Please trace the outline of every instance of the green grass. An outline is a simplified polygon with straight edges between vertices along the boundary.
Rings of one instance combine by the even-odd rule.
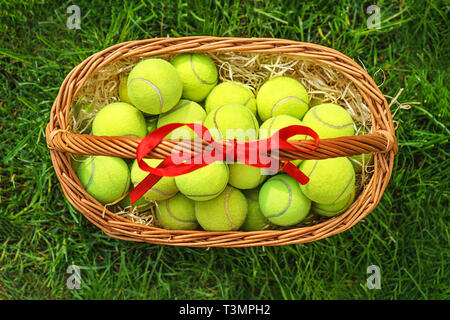
[[[449,299],[449,161],[449,60],[448,4],[444,1],[376,1],[381,11],[381,29],[367,29],[366,6],[357,1],[195,1],[190,4],[178,1],[129,2],[121,6],[109,6],[98,0],[76,2],[81,8],[82,19],[80,31],[66,28],[67,10],[72,1],[2,1],[0,6],[0,152],[2,159],[0,166],[0,299],[340,299]],[[44,134],[52,103],[66,74],[89,55],[121,41],[164,36],[204,35],[283,38],[317,43],[337,49],[365,66],[386,95],[393,97],[404,87],[399,100],[421,102],[397,113],[399,149],[392,178],[378,207],[366,218],[348,231],[314,243],[278,247],[235,249],[196,249],[131,243],[108,237],[91,224],[66,201],[54,172]],[[67,290],[67,267],[73,264],[81,267],[82,289]],[[366,289],[367,269],[371,264],[381,267],[381,290]]]

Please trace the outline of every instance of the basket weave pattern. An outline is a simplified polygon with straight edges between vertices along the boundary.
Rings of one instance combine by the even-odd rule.
[[[356,63],[348,57],[335,50],[315,44],[280,39],[199,37],[159,38],[121,43],[90,56],[70,72],[63,82],[51,110],[50,120],[46,128],[46,137],[53,164],[64,193],[70,203],[90,221],[108,235],[120,239],[158,244],[198,247],[227,247],[272,246],[311,242],[339,233],[351,227],[370,213],[379,202],[391,176],[397,145],[392,117],[387,101],[371,77]],[[176,54],[186,52],[213,52],[264,53],[279,54],[310,59],[329,66],[338,70],[355,85],[371,112],[372,133],[366,135],[325,139],[321,140],[318,150],[310,152],[313,148],[313,141],[303,140],[290,142],[300,151],[280,150],[280,160],[309,159],[321,159],[367,153],[374,153],[374,173],[362,192],[353,204],[345,213],[312,226],[280,230],[214,232],[179,230],[168,230],[135,223],[110,211],[86,192],[77,177],[70,164],[69,154],[96,155],[105,155],[132,159],[136,157],[136,148],[142,138],[120,137],[104,137],[72,133],[69,122],[70,107],[88,78],[99,69],[112,62],[129,57],[148,57],[165,54]],[[165,139],[147,157],[152,158],[164,158],[170,155],[173,147],[194,150],[189,143],[181,144]]]

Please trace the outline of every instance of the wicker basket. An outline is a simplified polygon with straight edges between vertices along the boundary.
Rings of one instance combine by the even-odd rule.
[[[53,164],[64,193],[70,203],[90,221],[108,235],[117,238],[132,241],[181,246],[202,247],[229,247],[272,246],[312,242],[339,233],[353,226],[371,212],[379,202],[391,176],[397,145],[391,112],[386,100],[371,77],[356,63],[348,57],[335,50],[315,44],[280,39],[246,38],[226,38],[197,36],[181,38],[159,38],[121,43],[90,56],[69,73],[62,84],[51,110],[50,120],[46,129],[46,137]],[[319,148],[315,152],[308,153],[291,151],[287,152],[280,151],[280,160],[307,159],[320,159],[368,153],[374,153],[374,171],[372,177],[354,203],[345,213],[311,226],[280,230],[214,232],[202,231],[168,230],[135,223],[108,210],[100,203],[87,194],[70,165],[69,154],[104,155],[126,158],[135,158],[136,148],[141,139],[125,137],[104,137],[72,133],[69,123],[69,112],[73,101],[86,81],[93,73],[112,62],[129,57],[148,57],[157,55],[182,53],[184,52],[213,52],[264,53],[279,54],[307,58],[337,69],[355,85],[371,111],[372,133],[367,135],[345,137],[321,140]],[[153,158],[166,158],[176,144],[169,140],[164,140],[147,156]],[[291,143],[306,148],[311,147],[311,141],[296,141]]]

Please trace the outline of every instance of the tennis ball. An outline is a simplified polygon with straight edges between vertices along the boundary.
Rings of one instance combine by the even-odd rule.
[[[246,198],[238,189],[228,186],[227,186],[219,196],[214,199],[206,201],[199,201],[195,202],[195,215],[199,224],[204,230],[211,231],[225,231],[238,230],[244,222],[246,218],[248,210],[248,206]]]
[[[146,192],[143,196],[146,200],[164,200],[169,198],[175,195],[179,191],[176,185],[173,177],[162,177],[151,189]],[[131,168],[131,180],[134,185],[136,185],[142,181],[149,173],[141,169],[138,164],[137,160],[135,160]],[[155,168],[164,160],[160,159],[144,159],[144,162],[152,168]]]
[[[270,137],[278,131],[283,128],[293,125],[305,125],[300,120],[291,116],[287,115],[280,115],[268,119],[260,126],[259,133],[259,139],[266,139]],[[296,135],[288,139],[297,140],[303,140],[305,135]]]
[[[121,102],[126,102],[124,103],[132,104],[131,100],[129,98],[128,94],[128,90],[127,86],[128,76],[124,76],[120,81],[119,86],[119,97]]]
[[[170,62],[178,72],[181,78],[183,85],[183,90],[182,97],[186,99],[199,102],[204,100],[209,93],[217,83],[218,78],[218,74],[215,63],[213,61],[210,57],[204,54],[194,53],[187,53],[178,55],[174,58]]]
[[[324,104],[318,105],[310,109],[305,115],[303,119],[303,122],[305,126],[309,127],[317,133],[321,139],[333,138],[345,136],[352,136],[355,132],[352,118],[348,112],[342,107],[338,105],[330,103],[326,103]]]
[[[351,162],[345,157],[339,157],[320,160],[306,160],[301,163],[299,167],[300,170],[309,177],[309,183],[299,186],[303,192],[310,200],[323,204],[333,204],[345,198],[350,194],[355,183],[355,173]]]
[[[157,126],[158,118],[148,118],[147,120],[146,118],[147,134],[151,132],[157,128]]]
[[[243,191],[243,192],[247,199],[248,207],[248,211],[247,216],[241,229],[245,231],[255,231],[264,229],[269,226],[269,221],[263,214],[260,209],[258,197],[259,197],[259,189],[257,188],[255,189],[247,190]]]
[[[81,163],[82,163],[88,159],[88,156],[73,154],[71,154],[70,158],[71,166],[75,173],[78,169]]]
[[[115,102],[117,103],[112,103],[102,108],[96,115],[92,124],[92,134],[98,136],[122,136],[145,137],[147,133],[146,123],[142,113],[130,104],[122,102]]]
[[[174,107],[181,98],[183,87],[182,81],[176,69],[166,60],[155,58],[144,60],[135,65],[128,76],[127,85],[129,98],[134,106],[140,110],[148,114],[159,114],[167,111]]]
[[[227,164],[220,162],[214,162],[206,166],[186,174],[175,177],[175,182],[180,192],[190,199],[198,201],[206,201],[217,197],[225,188],[228,182],[229,176],[229,170]]]
[[[86,192],[103,204],[112,203],[124,195],[128,191],[130,184],[130,173],[126,163],[123,159],[114,157],[104,156],[93,156],[88,158],[78,166],[77,175]]]
[[[352,184],[351,189],[352,189],[350,194],[346,197],[332,204],[322,204],[313,202],[312,207],[312,211],[320,215],[331,217],[336,216],[344,212],[352,203],[355,197],[355,186],[353,185]]]
[[[262,174],[261,168],[255,167],[248,165],[240,163],[231,163],[233,164],[228,164],[229,168],[229,184],[239,189],[251,189],[255,188],[262,182],[263,182],[266,177],[267,176]]]
[[[239,104],[231,103],[229,104],[225,104],[215,108],[209,113],[207,115],[204,121],[204,124],[209,130],[213,139],[226,140],[226,139],[249,140],[257,140],[259,125],[256,118],[249,109]]]
[[[263,122],[272,117],[283,114],[290,115],[296,118],[301,119],[308,109],[308,93],[302,84],[295,79],[287,77],[278,77],[267,80],[259,89],[256,99],[258,114]]]
[[[205,110],[197,103],[192,101],[181,99],[177,105],[172,109],[165,113],[159,115],[157,126],[158,128],[164,125],[175,123],[197,123],[201,124],[206,116]],[[171,132],[166,138],[169,139],[188,139],[193,138],[198,136],[189,127],[183,126]]]
[[[180,193],[177,194],[169,199],[161,201],[157,201],[158,207],[156,211],[156,216],[159,222],[165,229],[180,230],[193,230],[198,228],[198,224],[195,215],[195,208],[194,201],[186,197]]]
[[[296,180],[287,174],[277,174],[277,175],[267,180],[261,187],[258,198],[261,211],[268,220],[274,224],[282,226],[290,226],[301,222],[308,214],[311,206],[311,202],[303,193],[300,189],[299,184]]]
[[[242,84],[243,83],[236,82],[226,81],[228,82],[223,82],[216,86],[211,92],[206,99],[205,104],[205,108],[208,114],[214,109],[219,106],[230,103],[235,103],[240,104],[246,107],[256,116],[256,100],[252,90]]]

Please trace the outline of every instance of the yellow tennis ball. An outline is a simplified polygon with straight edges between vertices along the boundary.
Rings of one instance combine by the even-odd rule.
[[[183,84],[183,90],[182,97],[186,99],[198,102],[203,101],[212,89],[217,84],[218,74],[216,66],[212,59],[207,54],[193,53],[186,53],[178,55],[170,61],[171,63],[179,73]]]
[[[346,197],[345,197],[338,201],[332,204],[322,204],[314,202],[312,204],[312,211],[320,215],[331,217],[336,216],[342,213],[347,210],[348,207],[352,204],[355,197],[355,185],[352,185],[351,188],[352,189],[350,194]]]
[[[241,83],[237,82],[226,81],[219,84],[212,90],[206,99],[205,104],[205,108],[208,114],[214,109],[224,104],[233,103],[240,104],[246,107],[256,116],[256,100],[254,95],[251,89],[245,86]]]
[[[204,125],[208,128],[213,138],[219,140],[233,139],[242,140],[257,140],[259,125],[256,118],[249,109],[239,104],[229,103],[231,104],[225,104],[215,108],[209,113],[207,115],[204,121]]]
[[[102,108],[96,115],[92,124],[92,134],[98,136],[120,136],[141,137],[145,137],[147,133],[145,118],[141,112],[130,104],[122,102],[115,102],[117,103],[112,103]]]
[[[121,102],[126,102],[124,103],[132,104],[131,100],[129,98],[128,94],[128,90],[127,86],[128,76],[124,76],[120,81],[119,86],[119,97]]]
[[[175,123],[195,123],[202,124],[202,123],[206,116],[205,110],[196,102],[183,99],[181,99],[178,104],[174,108],[163,114],[159,115],[157,126],[158,128],[164,125]],[[166,138],[169,139],[190,139],[198,136],[191,129],[185,126],[183,126],[171,132]]]
[[[305,115],[303,119],[303,122],[305,126],[309,127],[317,133],[320,139],[335,138],[345,136],[351,136],[355,133],[353,120],[349,113],[342,107],[338,105],[330,103],[318,105],[309,110]]]
[[[247,216],[241,229],[245,231],[256,231],[268,228],[270,224],[269,220],[265,217],[260,209],[259,202],[259,188],[255,188],[257,189],[245,190],[243,192],[247,199],[248,207],[248,211]]]
[[[175,182],[180,192],[190,199],[198,201],[206,201],[216,197],[224,190],[227,185],[229,177],[229,170],[227,164],[220,162],[214,162],[206,166],[186,174],[175,177]]]
[[[259,193],[259,203],[261,211],[268,220],[274,224],[282,226],[289,226],[294,225],[302,221],[308,215],[311,206],[311,202],[303,193],[300,189],[299,184],[294,178],[286,174],[277,174],[277,175],[267,180],[262,186]]]
[[[77,175],[86,192],[103,204],[111,203],[117,200],[121,197],[128,191],[130,184],[130,173],[126,162],[120,158],[104,156],[93,156],[88,158],[79,165],[77,169]]]
[[[140,110],[148,114],[159,114],[167,111],[174,107],[181,98],[183,87],[182,81],[175,67],[167,61],[159,58],[150,58],[142,61],[135,65],[128,76],[127,85],[129,98],[134,106]]]
[[[299,167],[300,170],[309,177],[309,183],[300,186],[300,187],[304,194],[312,201],[323,204],[335,204],[348,196],[351,192],[355,184],[355,173],[351,162],[345,157],[339,157],[320,160],[306,160],[301,163]]]
[[[229,186],[228,185],[218,197],[207,201],[199,201],[195,202],[195,214],[198,222],[203,229],[209,231],[225,231],[238,230],[244,222],[246,218],[248,210],[248,206],[246,198],[238,189]]]
[[[162,226],[166,229],[179,230],[194,230],[198,228],[198,224],[195,215],[195,208],[194,201],[186,197],[180,193],[179,193],[174,196],[166,200],[161,201],[157,201],[158,206],[156,211],[156,215],[157,219]]]
[[[267,175],[263,175],[261,168],[255,167],[248,165],[240,163],[228,163],[229,171],[229,184],[239,189],[251,189],[255,188],[263,182]]]
[[[169,198],[175,195],[179,191],[176,185],[173,177],[162,177],[151,189],[146,192],[143,196],[146,200],[164,200]],[[149,173],[141,169],[138,164],[136,159],[131,168],[131,180],[134,186],[140,183]],[[144,162],[152,168],[156,168],[163,160],[161,159],[144,159]]]
[[[301,119],[308,109],[308,93],[302,84],[295,79],[283,76],[270,79],[263,84],[259,89],[256,99],[258,114],[263,122],[272,117],[285,114],[286,115],[290,115],[296,118]]]
[[[259,133],[259,139],[266,139],[274,134],[281,129],[293,125],[300,125],[300,126],[304,125],[301,120],[291,116],[287,115],[280,115],[268,119],[260,126]],[[297,140],[303,140],[305,135],[296,135],[288,139]]]

